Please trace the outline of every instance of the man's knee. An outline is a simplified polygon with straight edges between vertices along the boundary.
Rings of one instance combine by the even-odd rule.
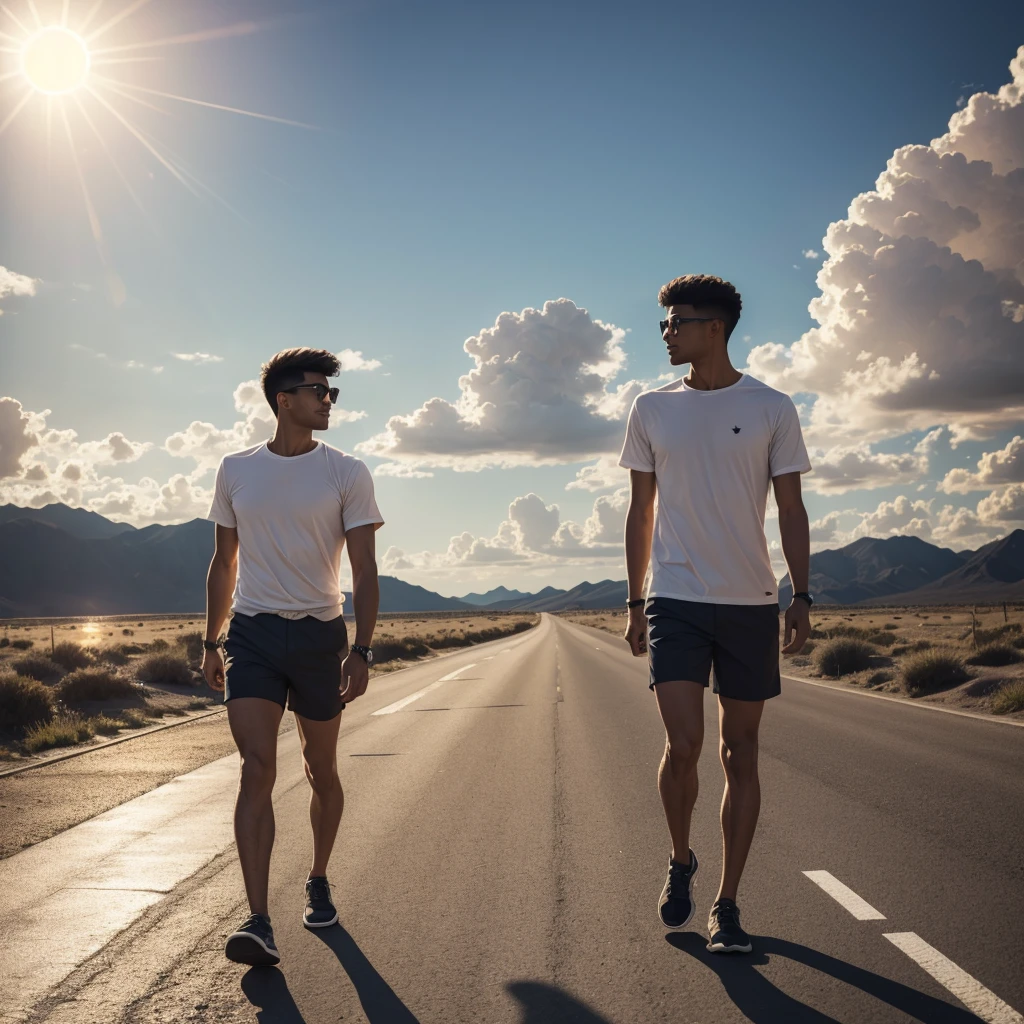
[[[686,775],[696,767],[701,752],[702,738],[684,733],[675,736],[669,735],[666,742],[665,759],[674,776]]]
[[[756,773],[757,765],[758,745],[757,734],[743,734],[722,737],[720,748],[721,761],[727,775],[740,777]]]
[[[265,795],[272,790],[276,777],[276,759],[257,752],[250,752],[241,756],[240,785],[242,790],[248,795]]]
[[[304,760],[304,771],[310,786],[317,794],[325,795],[340,788],[340,780],[338,775],[336,762],[318,760],[316,761]]]

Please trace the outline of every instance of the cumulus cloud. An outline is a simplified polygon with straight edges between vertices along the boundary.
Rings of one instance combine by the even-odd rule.
[[[846,218],[830,225],[823,244],[828,257],[816,280],[822,292],[809,306],[817,325],[789,348],[773,343],[756,346],[749,355],[749,371],[776,387],[816,396],[809,415],[808,438],[817,443],[845,443],[853,432],[865,442],[948,423],[956,440],[983,438],[1024,418],[1024,320],[1014,316],[1024,296],[1024,46],[1011,64],[1012,83],[995,94],[978,93],[951,119],[948,132],[927,146],[906,146],[896,151],[872,191],[854,198]]]
[[[578,470],[574,480],[567,484],[566,489],[571,491],[575,489],[596,492],[617,489],[628,481],[628,471],[618,465],[618,454],[603,455],[595,462],[584,466]]]
[[[1003,485],[1024,482],[1024,438],[1017,434],[1000,450],[984,453],[981,457],[974,472],[961,468],[956,468],[949,471],[938,486],[940,490],[950,493],[967,493],[971,491],[985,490]]]
[[[812,451],[811,460],[815,471],[807,477],[807,488],[819,493],[840,494],[851,490],[872,488],[912,482],[927,470],[927,456],[914,453],[873,453],[867,443],[855,445],[837,446],[825,451]]]
[[[493,326],[468,339],[463,346],[475,366],[459,380],[460,398],[454,403],[437,396],[410,414],[390,417],[385,430],[357,447],[359,452],[417,466],[449,466],[456,469],[478,469],[493,465],[553,464],[587,460],[616,449],[621,444],[624,416],[643,385],[635,381],[612,384],[625,365],[624,331],[594,318],[567,299],[546,302],[541,310],[526,308],[520,313],[502,312]]]
[[[862,514],[861,520],[852,531],[848,539],[852,540],[862,536],[885,537],[893,535],[914,535],[924,538],[930,537],[932,530],[932,501],[913,500],[902,495],[891,501],[881,501],[875,510]]]
[[[372,371],[381,367],[382,363],[375,359],[366,359],[361,351],[355,351],[351,349],[344,349],[336,354],[341,366],[341,372]]]
[[[40,282],[36,279],[12,271],[0,265],[0,300],[8,296],[23,297],[34,296]],[[0,316],[4,311],[0,309]]]
[[[199,352],[187,353],[181,353],[175,352],[171,355],[178,360],[197,365],[202,365],[223,362],[223,357],[215,354]]]
[[[803,251],[803,255],[805,259],[811,260],[815,260],[820,259],[821,253],[816,250],[811,248]]]
[[[22,457],[31,449],[38,444],[38,437],[32,430],[32,416],[24,410],[20,402],[10,397],[1,397],[0,402],[0,479],[18,476],[22,473]]]

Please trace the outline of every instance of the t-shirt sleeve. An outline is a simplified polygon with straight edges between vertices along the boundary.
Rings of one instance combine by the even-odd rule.
[[[370,524],[384,524],[375,500],[373,480],[369,468],[363,463],[358,461],[348,476],[342,496],[342,521],[346,532],[357,527]]]
[[[789,396],[785,396],[776,415],[769,451],[770,474],[772,478],[794,472],[805,473],[811,470],[811,466],[803,439],[799,418],[795,405]]]
[[[654,472],[655,468],[654,454],[640,415],[637,401],[635,399],[628,418],[625,441],[618,464],[620,467],[645,472]]]
[[[224,462],[222,461],[217,471],[213,502],[206,518],[224,527],[237,528],[237,523],[231,500]]]

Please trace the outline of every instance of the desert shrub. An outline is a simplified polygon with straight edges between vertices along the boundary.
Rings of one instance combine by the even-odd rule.
[[[827,628],[825,634],[827,638],[845,637],[866,640],[877,631],[839,623]]]
[[[1024,659],[1020,651],[1008,644],[1002,643],[992,643],[980,648],[965,659],[967,664],[990,667],[1004,666],[1017,663]]]
[[[135,631],[130,628],[123,628],[122,631],[122,635],[127,636],[133,636]]]
[[[61,700],[71,703],[77,702],[128,698],[137,696],[138,692],[130,680],[105,667],[89,667],[75,670],[64,677],[58,685],[57,694]]]
[[[11,666],[18,674],[30,677],[44,683],[54,683],[65,673],[63,667],[41,653],[32,653],[12,660]]]
[[[153,685],[174,685],[187,686],[193,684],[193,676],[187,661],[180,655],[158,651],[144,656],[136,664],[136,675],[141,681]]]
[[[815,649],[818,646],[816,642],[812,640],[807,640],[800,652],[801,655],[810,655]]]
[[[973,632],[979,648],[1000,641],[1009,641],[1013,638],[1022,634],[1021,624],[1014,622],[987,629],[979,628]],[[968,630],[967,636],[971,635],[972,631]]]
[[[10,641],[9,637],[5,636],[0,638],[0,648],[5,648],[10,645]]]
[[[903,688],[909,695],[914,696],[941,691],[966,681],[969,677],[961,657],[952,651],[936,650],[919,652],[907,658],[900,666],[900,681]]]
[[[73,712],[65,712],[54,717],[50,722],[38,725],[26,731],[22,744],[26,752],[33,753],[43,749],[74,745],[89,739],[93,734],[92,724]]]
[[[868,642],[877,646],[889,646],[895,643],[897,638],[894,633],[885,631],[881,631],[873,633],[866,638]]]
[[[50,691],[39,680],[12,672],[0,673],[0,722],[4,727],[23,729],[38,723],[48,722],[53,716]]]
[[[890,654],[896,657],[921,652],[931,649],[933,645],[929,640],[919,640],[913,642],[892,647]]]
[[[185,649],[186,657],[191,661],[201,661],[204,653],[203,646],[204,634],[199,631],[191,631],[183,634],[176,637],[176,643]]]
[[[139,728],[150,724],[150,718],[143,710],[136,708],[126,708],[119,712],[118,718],[124,727],[132,729]]]
[[[813,659],[817,671],[823,675],[836,677],[866,669],[870,666],[870,659],[877,654],[873,646],[859,639],[851,637],[837,637],[821,644],[814,652]]]
[[[894,622],[887,622],[882,626],[883,630],[894,630],[899,628],[898,624]]]
[[[423,642],[415,638],[401,638],[403,639],[387,641],[373,645],[375,663],[382,663],[394,660],[410,660],[430,653],[430,648]]]
[[[34,645],[34,641],[26,638],[19,638],[12,641],[10,645],[13,648],[17,650],[30,650]]]
[[[1011,642],[1011,645],[1016,649],[1024,649],[1024,635],[1015,637]]]
[[[99,649],[94,653],[97,661],[108,664],[118,666],[125,666],[130,660],[129,656],[123,652],[122,647],[127,645],[111,645]]]
[[[147,649],[152,652],[161,652],[169,650],[170,645],[166,639],[162,638],[156,638],[147,645]]]
[[[1004,714],[1024,710],[1024,681],[1016,680],[1008,683],[995,694],[991,706],[992,711],[997,714]]]
[[[117,734],[124,724],[121,720],[103,715],[92,716],[88,721],[95,733],[108,736]]]
[[[55,646],[51,656],[52,660],[63,666],[68,671],[87,667],[93,663],[93,658],[81,645],[71,641],[63,641]]]
[[[891,681],[894,677],[892,671],[885,669],[873,672],[866,680],[869,686],[878,686]]]

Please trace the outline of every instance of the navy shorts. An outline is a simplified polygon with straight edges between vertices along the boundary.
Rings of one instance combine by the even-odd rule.
[[[337,716],[346,705],[340,698],[342,660],[348,648],[347,631],[343,615],[324,622],[312,616],[290,619],[271,613],[262,613],[252,616],[235,613],[231,620],[225,643],[226,665],[225,701],[246,697],[262,698],[273,701],[303,717],[318,721],[328,721]]]
[[[779,605],[739,605],[715,604],[654,597],[646,605],[651,690],[659,683],[676,680],[689,680],[707,686],[713,668],[714,674],[714,692],[732,699],[758,701],[777,696],[781,691],[779,662],[780,650]]]

